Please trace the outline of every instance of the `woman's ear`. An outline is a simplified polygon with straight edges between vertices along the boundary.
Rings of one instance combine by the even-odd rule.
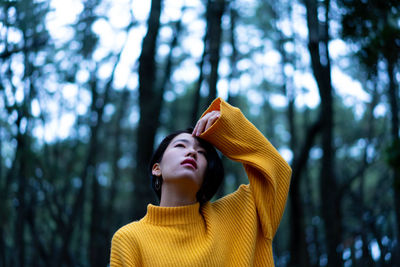
[[[157,176],[161,176],[161,170],[160,165],[159,163],[155,163],[152,168],[152,175]]]

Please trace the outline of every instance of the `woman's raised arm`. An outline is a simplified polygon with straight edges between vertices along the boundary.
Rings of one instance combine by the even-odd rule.
[[[195,128],[194,134],[201,132],[200,137],[211,143],[221,151],[226,156],[233,160],[243,163],[245,169],[247,173],[250,184],[250,188],[265,237],[272,239],[279,225],[285,206],[290,183],[291,169],[288,164],[271,144],[253,124],[247,120],[239,109],[230,105],[220,98],[217,98],[204,113]]]

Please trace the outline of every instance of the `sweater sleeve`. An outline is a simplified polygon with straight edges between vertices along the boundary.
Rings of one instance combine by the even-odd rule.
[[[134,266],[142,266],[141,262],[140,253],[139,249],[135,241],[130,237],[129,232],[125,226],[117,231],[114,235],[112,239],[110,261],[110,267]]]
[[[214,110],[219,110],[221,115],[215,123],[207,130],[199,136],[211,143],[221,151],[224,155],[233,160],[243,163],[245,169],[250,183],[249,187],[251,192],[264,235],[267,238],[272,239],[275,234],[280,222],[285,206],[290,183],[291,169],[287,162],[282,158],[278,152],[263,135],[252,123],[248,121],[239,109],[230,105],[218,97],[203,114],[203,115]]]

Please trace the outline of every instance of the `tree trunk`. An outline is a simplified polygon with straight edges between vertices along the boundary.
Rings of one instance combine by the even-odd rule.
[[[374,90],[372,94],[372,99],[369,106],[368,111],[368,126],[366,130],[367,134],[367,142],[366,146],[364,150],[362,166],[364,166],[362,172],[357,172],[355,177],[359,176],[360,182],[358,193],[359,199],[355,200],[359,207],[357,209],[358,214],[357,215],[360,219],[361,228],[362,252],[362,257],[356,262],[360,262],[360,266],[374,266],[374,262],[371,255],[369,248],[369,244],[368,233],[370,232],[374,233],[374,228],[373,224],[376,222],[371,222],[371,220],[366,219],[364,215],[368,209],[366,205],[366,198],[364,193],[365,189],[366,179],[364,172],[368,166],[368,146],[374,141],[372,141],[375,136],[374,125],[374,117],[373,113],[375,108],[379,101],[377,93],[376,84]],[[381,245],[381,236],[376,236],[377,243],[379,244],[382,257],[380,257],[381,266],[384,266],[384,251]]]
[[[26,139],[22,134],[18,134],[17,139],[18,145],[17,152],[18,168],[17,179],[18,183],[17,200],[18,200],[17,213],[15,232],[15,236],[16,258],[17,262],[16,266],[25,266],[25,233],[26,211],[26,201],[25,203],[27,181],[26,180],[28,176],[26,172],[26,161],[27,145]]]
[[[234,81],[238,78],[239,75],[237,67],[238,57],[238,52],[236,44],[236,38],[235,34],[236,26],[236,22],[238,17],[238,13],[236,9],[235,8],[231,6],[230,9],[230,40],[232,51],[230,58],[230,65],[231,71],[228,78],[229,80],[230,88],[228,88],[228,95],[227,102],[234,106],[237,106],[236,94],[239,92],[237,92],[233,95],[231,89],[233,85],[234,86],[238,87],[238,83]]]
[[[0,163],[0,265],[2,266],[6,266],[6,250],[5,235],[4,226],[6,222],[6,218],[7,214],[6,215],[7,203],[8,193],[7,178],[5,175],[3,179],[2,163],[1,165]],[[2,154],[3,148],[2,143],[3,137],[3,128],[4,127],[0,126],[0,158],[3,158],[3,152]]]
[[[282,67],[281,72],[284,79],[282,91],[288,100],[287,118],[289,127],[290,137],[290,148],[293,154],[292,166],[293,170],[292,174],[291,187],[289,194],[290,212],[290,259],[289,266],[310,266],[310,260],[307,249],[308,245],[306,240],[305,223],[305,214],[304,203],[301,192],[301,183],[304,171],[306,170],[309,157],[309,153],[314,144],[315,140],[321,129],[321,119],[319,119],[308,128],[303,145],[299,147],[297,136],[297,130],[295,124],[295,94],[292,80],[289,80],[284,71],[284,66],[288,63],[295,65],[295,62],[291,62],[284,48],[284,45],[288,38],[283,35],[276,26],[276,29],[279,34],[278,49],[282,57]],[[274,11],[274,19],[278,22],[279,11],[278,6],[273,5]],[[292,13],[290,4],[287,9],[287,15]]]
[[[92,99],[91,110],[93,114],[97,115],[96,121],[91,123],[90,132],[91,137],[89,143],[85,163],[80,176],[82,184],[75,198],[75,201],[72,206],[72,210],[69,216],[69,220],[65,227],[61,229],[62,231],[60,234],[62,242],[62,245],[57,258],[58,264],[56,265],[61,266],[64,264],[71,265],[70,251],[69,249],[72,237],[77,224],[83,217],[84,209],[83,209],[86,198],[87,189],[89,182],[89,177],[92,177],[94,170],[96,161],[95,157],[98,153],[97,151],[99,147],[98,142],[98,135],[102,120],[98,111],[98,107],[96,107],[98,103],[99,97],[95,89],[92,89]],[[90,83],[91,88],[97,88],[96,70],[92,74],[92,79]]]
[[[23,79],[25,80],[24,99],[20,106],[17,109],[18,117],[16,124],[18,132],[16,137],[17,141],[17,149],[16,154],[17,170],[16,172],[18,184],[17,199],[17,215],[15,231],[15,241],[17,256],[17,262],[16,266],[25,266],[26,260],[26,254],[25,229],[27,221],[27,213],[29,208],[29,204],[26,200],[26,198],[29,193],[28,179],[30,175],[29,171],[30,165],[30,147],[29,124],[31,113],[30,113],[34,90],[33,83],[31,79],[34,67],[31,61],[32,53],[24,49],[24,75]],[[23,40],[28,43],[31,39],[27,33],[27,29],[23,29]],[[26,125],[22,127],[22,120],[26,119]]]
[[[200,93],[204,78],[204,63],[205,63],[209,48],[208,45],[209,36],[209,32],[211,25],[207,23],[205,33],[203,39],[203,43],[204,47],[203,52],[201,59],[199,63],[199,75],[194,92],[193,103],[190,124],[194,127],[198,119],[199,115],[199,111],[201,98]],[[211,13],[210,9],[210,5],[208,3],[206,10],[206,21],[208,22],[211,19],[209,18]]]
[[[389,83],[389,91],[388,91],[390,107],[391,115],[391,125],[392,145],[394,150],[398,150],[400,148],[399,127],[399,115],[398,100],[399,96],[395,79],[395,63],[392,58],[387,58],[388,69]],[[397,155],[397,165],[395,162],[392,166],[393,170],[393,181],[394,195],[395,211],[397,223],[397,240],[400,241],[400,169]],[[399,241],[393,254],[394,256],[394,263],[400,265],[400,246]]]
[[[225,0],[209,0],[208,3],[210,10],[210,14],[208,23],[210,32],[209,33],[209,61],[211,66],[211,70],[209,78],[209,93],[208,98],[207,105],[211,103],[215,99],[217,95],[218,69],[220,57],[220,52],[222,29],[221,22],[225,7]]]
[[[36,200],[32,199],[30,202],[33,207],[28,210],[27,213],[27,223],[29,226],[34,246],[34,250],[38,251],[37,252],[36,258],[33,262],[34,266],[43,266],[39,263],[41,258],[45,266],[51,266],[51,257],[50,257],[45,245],[43,235],[40,235],[38,231],[36,221],[35,219],[37,215],[36,216],[35,206],[37,205]]]
[[[149,175],[147,171],[147,166],[152,156],[154,144],[154,139],[159,123],[159,118],[161,107],[161,103],[163,99],[163,92],[157,91],[154,82],[156,78],[156,66],[155,59],[157,38],[160,26],[161,0],[152,0],[150,14],[148,20],[148,29],[146,35],[143,40],[141,54],[139,58],[139,99],[140,117],[137,131],[136,166],[134,194],[135,201],[132,205],[132,213],[131,215],[133,219],[138,219],[144,216],[146,212],[146,208],[148,203],[154,202],[155,198],[150,185],[151,184]]]
[[[309,32],[308,36],[309,40],[309,48],[314,76],[317,82],[321,100],[321,115],[324,119],[322,133],[322,147],[323,153],[320,177],[320,190],[322,198],[322,215],[324,222],[324,227],[326,236],[328,260],[328,266],[342,266],[341,253],[338,250],[341,240],[341,200],[337,193],[337,186],[334,173],[334,157],[335,159],[333,144],[333,92],[330,75],[331,71],[328,46],[329,38],[328,24],[329,26],[329,0],[325,1],[325,21],[323,25],[318,19],[318,4],[316,0],[306,0],[307,24]]]
[[[14,159],[11,167],[7,175],[4,192],[8,191],[12,180],[16,180],[17,187],[16,198],[17,202],[14,238],[15,256],[13,257],[9,257],[9,263],[14,266],[25,266],[25,257],[26,251],[25,232],[27,208],[26,198],[27,178],[29,176],[27,171],[29,159],[28,150],[29,152],[29,143],[26,134],[21,133],[21,122],[24,117],[25,111],[22,110],[26,109],[22,106],[17,108],[18,117],[15,124],[16,124],[18,131],[16,138],[17,142],[17,146]],[[6,256],[5,254],[5,261],[7,261]],[[26,105],[25,101],[22,105]]]
[[[170,80],[173,67],[173,51],[176,47],[178,44],[179,37],[181,33],[182,27],[182,21],[180,18],[175,24],[175,29],[173,37],[170,46],[170,51],[167,58],[166,63],[165,70],[163,71],[164,75],[159,86],[159,95],[161,95],[161,97],[170,85]],[[181,9],[181,13],[183,14],[185,9],[184,5]],[[161,103],[160,104],[161,108],[160,106],[159,108],[161,112],[162,103],[162,99],[160,99]]]
[[[300,191],[300,185],[302,174],[306,168],[309,157],[309,153],[315,141],[316,137],[322,128],[322,120],[318,119],[314,124],[309,127],[306,135],[306,139],[300,152],[296,154],[293,163],[293,170],[290,194],[290,198],[289,198],[291,210],[290,217],[291,217],[290,240],[290,262],[289,266],[309,266],[309,260],[305,232],[303,203]]]
[[[199,64],[199,70],[200,70],[198,79],[194,90],[193,103],[190,121],[190,125],[194,127],[198,119],[199,115],[200,99],[201,101],[200,93],[201,87],[204,79],[203,68],[205,60],[206,54],[206,37],[207,39],[206,35],[203,40],[204,40],[204,49],[203,54],[201,60]]]
[[[116,116],[115,123],[115,131],[113,139],[113,153],[111,165],[112,165],[112,174],[109,191],[107,204],[105,209],[106,219],[106,229],[107,235],[106,239],[110,241],[115,230],[113,225],[118,225],[115,214],[114,209],[115,205],[115,201],[117,194],[117,187],[121,177],[120,167],[118,166],[118,162],[122,156],[121,143],[122,131],[121,127],[123,118],[124,118],[128,109],[129,97],[129,92],[126,88],[121,95],[121,98],[118,106],[119,106]],[[110,251],[110,247],[108,245],[106,254],[109,255]]]
[[[103,199],[101,195],[100,185],[99,184],[97,170],[97,161],[96,154],[92,155],[94,164],[93,163],[92,183],[91,194],[92,192],[91,205],[90,227],[89,248],[89,253],[90,261],[92,266],[103,266],[107,265],[109,258],[108,254],[105,253],[107,244],[106,236],[104,235],[105,229],[104,230],[105,224],[103,218],[104,213],[101,200]],[[114,64],[113,69],[105,87],[103,95],[97,99],[95,107],[95,112],[97,115],[97,130],[103,125],[103,119],[104,107],[108,104],[117,66],[120,61],[122,50],[121,50]],[[98,88],[92,88],[92,95],[95,95]],[[94,141],[97,147],[100,141],[96,139]]]
[[[309,153],[314,143],[315,138],[320,130],[320,121],[317,121],[314,125],[310,127],[306,133],[306,139],[300,152],[297,148],[298,144],[295,123],[295,108],[294,103],[295,97],[293,88],[290,88],[288,78],[285,74],[284,67],[287,63],[294,63],[289,61],[287,54],[284,48],[285,36],[276,28],[279,33],[278,49],[282,57],[282,66],[281,73],[284,79],[282,91],[288,100],[287,118],[289,127],[290,137],[290,148],[293,154],[292,166],[293,170],[292,174],[291,187],[289,194],[290,212],[290,259],[289,266],[310,266],[307,248],[305,225],[304,202],[301,196],[301,181],[302,173],[306,168],[309,157]],[[274,19],[278,21],[278,8],[274,6]],[[290,6],[287,11],[291,13]]]

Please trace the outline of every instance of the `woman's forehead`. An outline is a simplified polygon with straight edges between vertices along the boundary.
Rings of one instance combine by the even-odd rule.
[[[193,144],[197,146],[202,146],[197,138],[192,136],[191,134],[187,133],[181,133],[172,139],[171,144],[173,144],[179,142],[183,142],[189,144]]]

